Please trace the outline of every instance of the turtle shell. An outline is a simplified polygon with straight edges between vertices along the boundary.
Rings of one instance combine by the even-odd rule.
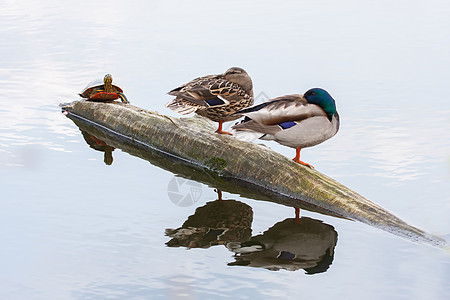
[[[114,100],[119,98],[118,94],[116,93],[123,93],[123,90],[119,87],[117,85],[113,84],[112,85],[113,92],[109,93],[105,92],[104,89],[104,83],[103,79],[96,79],[88,84],[85,88],[79,95],[84,98],[88,98],[90,100],[100,100],[98,101],[107,100]]]

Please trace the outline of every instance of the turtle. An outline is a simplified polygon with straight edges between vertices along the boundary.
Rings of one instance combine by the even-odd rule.
[[[103,80],[99,79],[93,81],[89,83],[86,87],[79,95],[84,98],[91,101],[99,101],[99,102],[103,101],[114,100],[120,98],[123,103],[129,104],[129,102],[124,94],[122,89],[116,85],[113,85],[112,82],[113,80],[111,74],[106,74]]]

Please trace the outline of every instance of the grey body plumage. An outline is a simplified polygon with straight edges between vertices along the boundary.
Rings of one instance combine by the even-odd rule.
[[[334,99],[325,90],[316,88],[308,91],[303,95],[289,95],[283,96],[269,100],[264,103],[236,112],[240,114],[244,115],[248,118],[242,122],[233,126],[237,138],[250,141],[254,139],[273,140],[283,145],[297,149],[297,155],[295,160],[299,162],[299,153],[301,148],[310,147],[319,144],[332,137],[338,132],[340,121],[336,108]]]

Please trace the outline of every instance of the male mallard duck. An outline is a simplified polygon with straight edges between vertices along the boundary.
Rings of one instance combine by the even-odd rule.
[[[229,121],[237,119],[242,116],[233,113],[252,105],[254,101],[252,84],[252,80],[244,69],[237,67],[232,67],[223,74],[217,75],[210,75],[197,78],[179,87],[172,90],[168,94],[177,97],[165,105],[167,107],[182,114],[188,114],[193,112],[219,123],[219,127],[216,132],[226,134],[231,134],[222,130],[222,126],[223,122]]]
[[[275,98],[259,105],[238,111],[237,113],[247,116],[241,123],[237,124],[232,127],[236,132],[237,138],[246,140],[259,138],[265,140],[274,140],[279,143],[289,147],[296,148],[296,155],[293,160],[301,164],[311,167],[312,166],[300,160],[300,152],[302,148],[314,146],[321,143],[335,135],[339,128],[339,116],[336,109],[335,101],[328,92],[323,89],[317,88],[309,89],[304,95],[288,95]]]

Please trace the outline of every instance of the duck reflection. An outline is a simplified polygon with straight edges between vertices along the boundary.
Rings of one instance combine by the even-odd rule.
[[[235,262],[229,263],[230,266],[245,266],[259,268],[263,268],[275,271],[282,269],[293,271],[304,269],[307,274],[312,274],[325,272],[330,266],[334,257],[334,251],[337,241],[337,233],[331,225],[326,224],[321,221],[305,217],[297,218],[289,218],[276,224],[262,234],[252,237],[247,242],[229,242],[226,246],[230,251],[235,252]]]
[[[215,190],[218,194],[218,199],[214,201],[208,202],[203,206],[196,209],[195,213],[188,218],[180,228],[174,229],[166,229],[166,235],[172,238],[166,245],[170,247],[207,248],[217,245],[224,245],[231,242],[239,243],[249,240],[251,236],[251,226],[253,218],[253,212],[251,207],[242,202],[234,200],[223,200],[222,195],[220,190]]]
[[[114,147],[110,146],[103,141],[85,131],[81,130],[82,135],[87,144],[93,149],[99,151],[104,152],[104,163],[107,165],[111,165],[113,162],[113,158],[112,153],[115,149]]]

